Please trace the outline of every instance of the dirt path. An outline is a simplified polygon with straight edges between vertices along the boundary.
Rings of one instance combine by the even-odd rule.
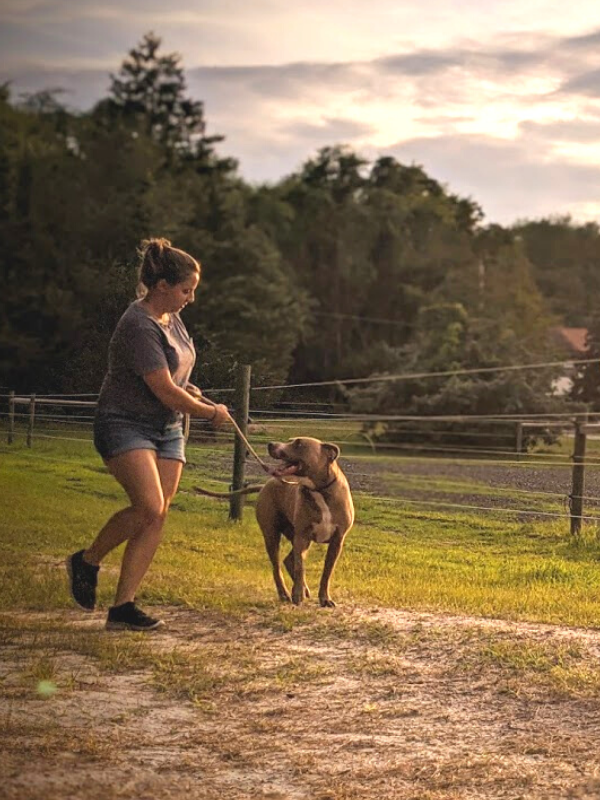
[[[600,635],[592,631],[375,609],[348,608],[325,612],[314,610],[259,611],[240,621],[179,609],[164,609],[167,629],[148,638],[102,632],[102,617],[69,612],[39,615],[7,615],[2,618],[2,753],[3,795],[7,800],[131,798],[138,800],[206,798],[292,800],[344,800],[386,798],[413,800],[596,798],[600,796]],[[55,685],[58,691],[44,699],[36,690]],[[40,677],[52,673],[51,683],[40,684]]]

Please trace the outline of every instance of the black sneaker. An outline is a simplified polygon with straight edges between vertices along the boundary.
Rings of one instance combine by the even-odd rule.
[[[106,626],[106,630],[123,630],[140,631],[144,632],[153,630],[163,625],[163,621],[158,619],[152,618],[136,606],[134,602],[128,602],[121,605],[109,608]]]
[[[87,611],[93,611],[96,604],[96,590],[98,579],[99,566],[94,566],[84,561],[83,556],[84,550],[80,550],[67,558],[66,563],[67,570],[69,577],[69,588],[72,596],[76,603],[82,608]]]

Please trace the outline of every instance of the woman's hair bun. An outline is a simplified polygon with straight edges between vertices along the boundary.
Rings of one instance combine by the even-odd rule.
[[[143,240],[139,247],[140,264],[139,277],[141,285],[138,295],[143,295],[145,291],[152,288],[162,279],[173,285],[183,280],[190,274],[194,272],[200,275],[200,264],[191,256],[183,251],[173,247],[168,239],[155,237]]]
[[[146,239],[141,242],[140,248],[142,259],[147,253],[151,256],[161,256],[165,247],[171,247],[171,242],[165,238],[149,238],[151,239]]]

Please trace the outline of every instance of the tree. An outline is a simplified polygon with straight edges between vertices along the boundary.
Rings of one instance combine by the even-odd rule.
[[[533,276],[542,293],[547,299],[550,309],[563,320],[563,324],[579,327],[586,326],[595,314],[600,293],[600,228],[597,223],[576,224],[568,217],[553,217],[548,219],[522,222],[512,228],[513,235],[521,238],[525,254],[533,266]]]
[[[132,263],[125,281],[124,272],[117,269],[119,284],[110,286],[112,270],[132,260],[138,240],[149,234],[148,198],[156,167],[161,163],[157,144],[143,135],[134,138],[121,127],[110,129],[97,125],[94,115],[75,116],[44,101],[12,106],[6,93],[0,104],[0,180],[3,184],[0,230],[4,244],[0,258],[4,312],[0,327],[0,364],[6,380],[20,391],[97,391],[106,363],[107,328],[131,298],[136,276]]]
[[[238,363],[251,363],[254,383],[286,383],[295,350],[307,327],[309,305],[306,293],[297,286],[292,273],[285,269],[278,251],[264,233],[256,226],[240,224],[228,227],[228,236],[221,240],[210,237],[206,231],[202,251],[206,253],[208,266],[201,282],[201,292],[197,306],[188,308],[188,317],[193,334],[204,344],[200,352],[199,367],[204,377],[217,386],[228,380],[233,364]]]
[[[43,390],[63,350],[65,339],[72,331],[77,315],[71,287],[62,282],[53,233],[46,219],[60,213],[62,197],[58,179],[68,154],[64,120],[67,113],[11,106],[8,88],[4,87],[0,99],[0,180],[1,186],[0,229],[3,245],[0,255],[0,287],[3,299],[3,311],[0,323],[0,369],[6,381],[22,390]],[[52,203],[49,197],[50,186],[57,192]]]
[[[475,229],[482,215],[475,203],[452,196],[437,182],[428,176],[420,166],[404,166],[391,157],[382,157],[373,164],[366,191],[366,200],[373,226],[371,257],[374,269],[374,277],[365,295],[364,315],[396,320],[394,328],[378,328],[379,334],[383,331],[388,342],[397,345],[405,343],[410,339],[420,307],[431,302],[432,293],[438,292],[442,301],[451,298],[446,289],[448,278],[454,271],[468,272],[474,264],[473,239]],[[457,295],[456,301],[464,299]]]
[[[101,104],[100,111],[106,111],[111,115],[136,123],[152,138],[167,148],[168,154],[194,160],[199,169],[219,169],[226,172],[235,168],[235,162],[230,159],[217,159],[212,146],[225,138],[219,135],[207,136],[203,102],[186,97],[186,84],[180,56],[175,53],[163,55],[159,52],[162,40],[153,33],[148,32],[122,63],[119,73],[111,76],[110,98],[108,104]]]
[[[404,166],[391,157],[379,158],[372,166],[344,146],[322,148],[316,157],[306,162],[300,171],[275,188],[294,212],[279,239],[280,248],[314,301],[314,334],[298,349],[292,380],[307,381],[338,377],[363,377],[373,368],[393,361],[393,349],[410,341],[420,308],[435,299],[442,303],[446,298],[446,283],[451,272],[476,271],[475,232],[482,215],[476,203],[456,197],[416,165]]]
[[[369,255],[368,215],[364,207],[362,191],[365,181],[362,170],[366,162],[343,146],[322,148],[315,158],[307,161],[300,172],[286,180],[280,188],[282,197],[293,211],[286,235],[279,240],[284,256],[298,277],[298,282],[313,299],[315,312],[319,314],[313,325],[314,334],[306,338],[297,351],[292,380],[317,380],[333,376],[350,364],[355,346],[352,328],[347,318],[360,312],[365,287],[370,281],[372,268]]]
[[[552,395],[552,383],[557,370],[502,371],[502,367],[526,362],[527,351],[514,331],[502,325],[502,320],[471,318],[461,304],[439,304],[421,309],[414,338],[409,345],[397,351],[393,374],[423,376],[378,382],[349,393],[352,411],[377,415],[451,416],[468,415],[486,416],[540,414],[567,410],[569,403]],[[383,442],[438,444],[464,446],[464,424],[438,421],[432,429],[417,423],[389,423],[367,426],[372,436]],[[514,425],[495,422],[480,423],[469,431],[469,444],[507,448],[507,436],[514,434]],[[549,432],[538,428],[524,443],[529,443],[538,437],[549,438]],[[437,376],[430,373],[451,373]]]

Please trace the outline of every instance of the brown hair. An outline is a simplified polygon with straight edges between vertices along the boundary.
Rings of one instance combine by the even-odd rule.
[[[171,246],[171,242],[164,238],[151,238],[140,242],[139,252],[141,263],[139,270],[140,287],[138,289],[138,294],[145,295],[148,290],[154,288],[162,278],[170,285],[175,285],[182,282],[190,275],[195,273],[200,277],[201,269],[201,264],[186,252]]]

